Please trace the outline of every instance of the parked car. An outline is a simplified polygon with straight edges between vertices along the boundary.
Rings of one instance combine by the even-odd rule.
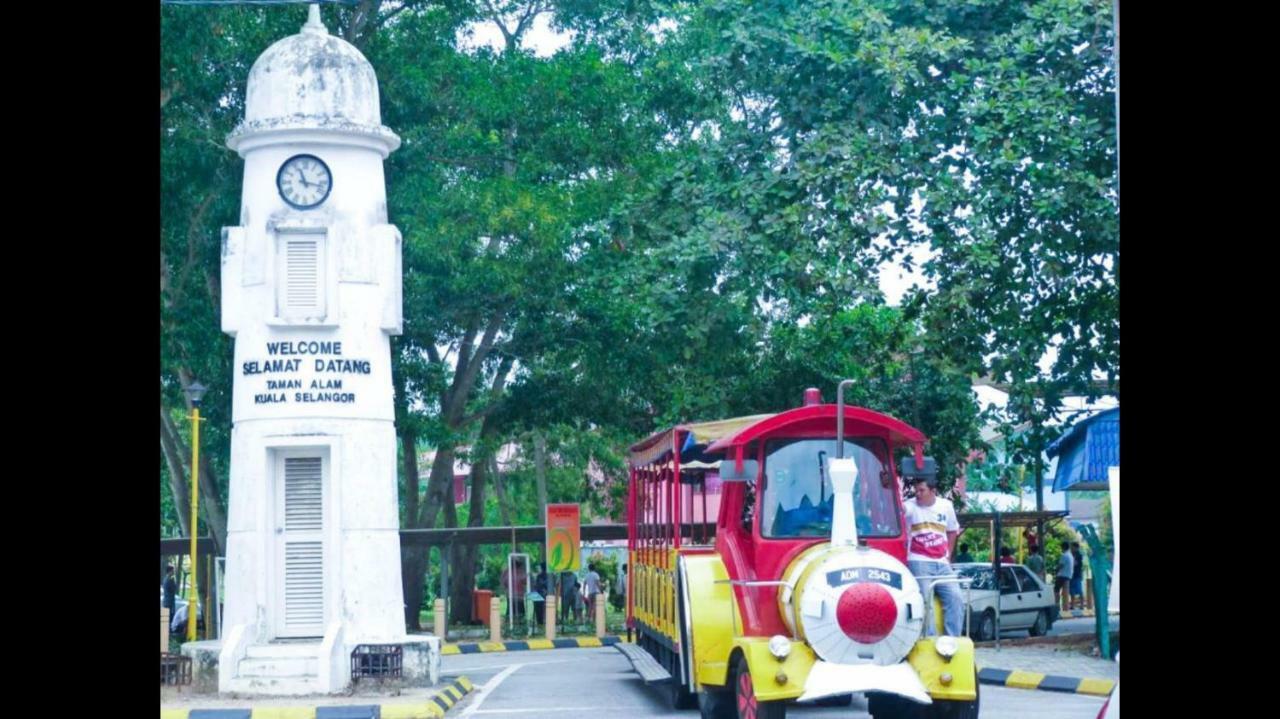
[[[184,596],[175,596],[175,609],[173,614],[170,618],[170,631],[174,634],[185,634],[188,608],[188,599]],[[197,600],[197,631],[202,630],[204,626],[203,607],[201,602]],[[164,605],[163,600],[163,586],[161,589],[161,609]]]
[[[969,589],[970,635],[977,641],[987,641],[995,638],[997,608],[1000,613],[1000,631],[1025,629],[1033,636],[1040,636],[1046,633],[1059,616],[1052,589],[1021,564],[1007,564],[1000,567],[998,587],[990,563],[963,563],[952,566],[960,576],[973,579]]]

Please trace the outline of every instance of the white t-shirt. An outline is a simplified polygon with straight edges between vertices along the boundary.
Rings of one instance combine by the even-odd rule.
[[[1059,567],[1055,577],[1060,577],[1068,579],[1072,577],[1074,570],[1074,556],[1068,551],[1063,551],[1059,561]]]
[[[935,497],[934,503],[927,507],[917,505],[915,497],[904,501],[905,515],[909,538],[907,561],[926,561],[949,562],[949,550],[948,531],[959,531],[960,527],[951,501],[941,497]]]

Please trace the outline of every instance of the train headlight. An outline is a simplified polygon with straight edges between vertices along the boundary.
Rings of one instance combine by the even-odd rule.
[[[939,636],[935,642],[935,649],[937,653],[948,660],[955,655],[958,650],[958,643],[954,637],[948,636]]]
[[[789,639],[782,635],[775,635],[769,640],[768,648],[771,654],[780,661],[784,660],[789,655],[791,648],[791,643]]]

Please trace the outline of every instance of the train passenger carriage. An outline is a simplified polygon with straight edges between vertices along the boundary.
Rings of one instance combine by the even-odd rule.
[[[680,709],[698,705],[704,717],[783,718],[789,700],[845,703],[852,693],[866,692],[873,717],[977,717],[978,693],[973,646],[969,638],[923,636],[926,620],[942,628],[937,599],[926,598],[906,564],[902,474],[930,474],[934,462],[924,456],[925,435],[891,416],[842,403],[823,404],[817,389],[809,389],[802,407],[779,413],[678,425],[651,435],[630,447],[627,626],[636,633],[636,642],[672,674],[672,702]],[[707,481],[718,475],[721,486],[716,516],[709,516]],[[895,472],[894,455],[905,449],[910,453]]]

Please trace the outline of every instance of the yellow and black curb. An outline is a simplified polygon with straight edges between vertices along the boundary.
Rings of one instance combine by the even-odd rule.
[[[1071,693],[1086,694],[1105,697],[1110,695],[1115,686],[1115,680],[1096,678],[1078,678],[1023,671],[988,668],[978,670],[979,683],[1018,688]]]
[[[468,693],[475,688],[467,677],[459,677],[444,687],[434,695],[421,702],[372,705],[351,705],[296,707],[274,707],[219,709],[161,709],[161,719],[440,719]]]
[[[599,647],[612,646],[620,642],[619,637],[611,635],[600,638],[594,637],[581,637],[550,639],[536,639],[495,642],[478,642],[445,644],[441,651],[441,655],[452,655],[564,648]]]

